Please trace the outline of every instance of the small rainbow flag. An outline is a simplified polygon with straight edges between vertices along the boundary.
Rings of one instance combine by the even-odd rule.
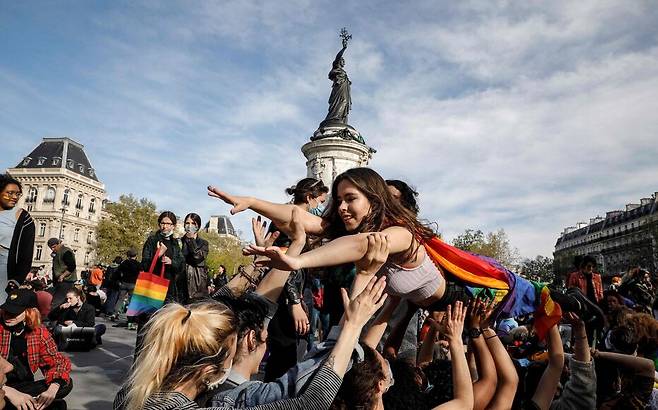
[[[425,249],[432,260],[443,269],[468,286],[473,294],[480,292],[481,288],[492,289],[496,295],[496,300],[500,299],[497,308],[497,317],[515,317],[526,314],[533,313],[535,329],[540,339],[544,339],[549,329],[559,322],[562,314],[560,306],[551,299],[549,289],[542,283],[530,281],[515,274],[503,266],[495,259],[461,250],[442,241],[438,236],[424,243]]]
[[[163,306],[169,286],[169,280],[164,277],[164,264],[162,264],[160,275],[152,273],[158,258],[157,254],[153,259],[149,272],[140,272],[136,282],[132,297],[126,313],[127,316],[138,316],[142,314],[147,314],[155,312]]]

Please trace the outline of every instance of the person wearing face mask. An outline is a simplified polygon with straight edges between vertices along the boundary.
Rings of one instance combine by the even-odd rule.
[[[195,213],[191,213],[185,216],[184,223],[185,234],[182,239],[182,251],[185,259],[184,272],[179,283],[179,301],[184,304],[188,303],[192,301],[204,298],[208,296],[208,276],[205,261],[209,251],[209,246],[208,242],[197,235],[201,225],[201,219],[199,215]]]
[[[165,300],[165,304],[172,302],[178,302],[180,294],[177,289],[177,283],[180,283],[184,267],[185,259],[182,252],[182,247],[181,240],[174,237],[174,229],[177,223],[177,219],[174,213],[169,211],[164,211],[159,215],[158,220],[159,229],[148,237],[144,244],[142,252],[142,262],[141,267],[142,271],[148,271],[154,258],[158,258],[154,268],[154,273],[158,275],[160,274],[162,266],[164,266],[164,277],[169,280],[169,284]],[[141,351],[141,343],[143,338],[142,329],[153,314],[143,314],[135,318],[138,332],[136,346],[136,352]]]
[[[7,374],[7,381],[3,388],[6,402],[14,408],[27,409],[66,409],[66,404],[62,399],[69,394],[72,388],[72,382],[70,376],[72,362],[58,351],[55,342],[46,328],[42,326],[38,309],[36,295],[29,289],[19,289],[10,293],[7,300],[0,308],[2,312],[2,326],[0,326],[0,356],[10,362],[14,369]],[[43,379],[35,381],[35,374],[39,369],[43,375]]]
[[[306,284],[306,271],[299,269],[291,273],[283,292],[278,301],[279,307],[269,326],[269,332],[268,346],[271,353],[265,369],[265,380],[269,382],[280,377],[300,359],[306,353],[308,346],[308,334],[316,332],[309,320],[308,306],[304,304],[302,295]],[[284,191],[293,197],[290,203],[313,215],[321,215],[324,210],[328,189],[321,180],[313,178],[305,178]],[[288,247],[291,241],[286,234],[280,233],[274,245]],[[269,232],[279,231],[274,224],[270,224]]]

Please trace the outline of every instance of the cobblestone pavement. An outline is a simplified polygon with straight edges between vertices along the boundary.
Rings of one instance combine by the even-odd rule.
[[[132,357],[136,335],[136,331],[130,331],[125,328],[112,328],[113,323],[97,317],[95,322],[107,324],[107,331],[103,338],[103,344],[88,352],[75,352],[65,353],[70,357],[72,364],[72,376],[74,388],[67,398],[68,409],[75,410],[111,410],[114,397],[120,386],[126,378],[128,370],[132,362]]]

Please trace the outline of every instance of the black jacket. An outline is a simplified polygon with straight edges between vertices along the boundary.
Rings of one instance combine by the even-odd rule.
[[[75,325],[79,327],[95,327],[95,310],[93,306],[88,303],[83,303],[79,311],[76,313],[73,307],[63,309],[59,306],[52,310],[48,315],[49,319],[57,322],[57,324],[63,325],[65,321],[72,320]]]
[[[8,258],[7,270],[8,274],[8,280],[15,280],[22,283],[30,270],[32,265],[35,235],[35,225],[33,219],[27,211],[21,210],[22,211],[16,224],[11,243]]]

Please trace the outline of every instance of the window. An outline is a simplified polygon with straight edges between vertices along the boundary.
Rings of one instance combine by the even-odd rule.
[[[45,222],[41,222],[40,224],[39,231],[39,236],[44,238],[46,229],[46,224]]]
[[[53,157],[52,165],[55,166],[59,166],[61,162],[61,157]]]
[[[45,157],[39,157],[37,161],[37,166],[40,166],[44,164],[47,158]]]
[[[92,243],[93,235],[93,231],[88,231],[87,238],[87,244],[91,244]]]
[[[72,159],[68,159],[67,162],[67,167],[71,169],[74,169],[74,161]]]
[[[22,163],[22,166],[27,166],[30,162],[32,158],[30,157],[25,157]]]
[[[55,201],[55,196],[56,192],[54,187],[48,187],[44,199],[44,203],[51,203]]]
[[[75,242],[79,242],[79,237],[80,229],[78,228],[76,228],[74,232],[74,240]]]
[[[64,233],[66,229],[66,225],[62,225],[59,239],[64,239]]]
[[[95,198],[93,198],[90,200],[89,211],[91,213],[95,213]]]
[[[36,187],[30,187],[28,191],[28,194],[26,200],[27,203],[32,203],[36,202],[37,198],[38,192]]]
[[[89,168],[88,171],[90,177],[94,177],[95,176],[95,172],[93,168]]]
[[[41,260],[42,256],[43,248],[41,245],[37,245],[36,248],[36,255],[35,259],[37,260]]]
[[[70,191],[67,187],[64,192],[64,196],[62,200],[62,205],[69,205],[69,195]]]
[[[76,209],[80,210],[83,209],[82,203],[83,199],[83,194],[79,194],[78,197],[76,205]]]
[[[86,265],[89,264],[90,258],[90,254],[88,251],[85,255],[84,262]]]
[[[78,168],[79,172],[84,174],[85,170],[85,169],[84,165],[80,164],[78,164]]]

